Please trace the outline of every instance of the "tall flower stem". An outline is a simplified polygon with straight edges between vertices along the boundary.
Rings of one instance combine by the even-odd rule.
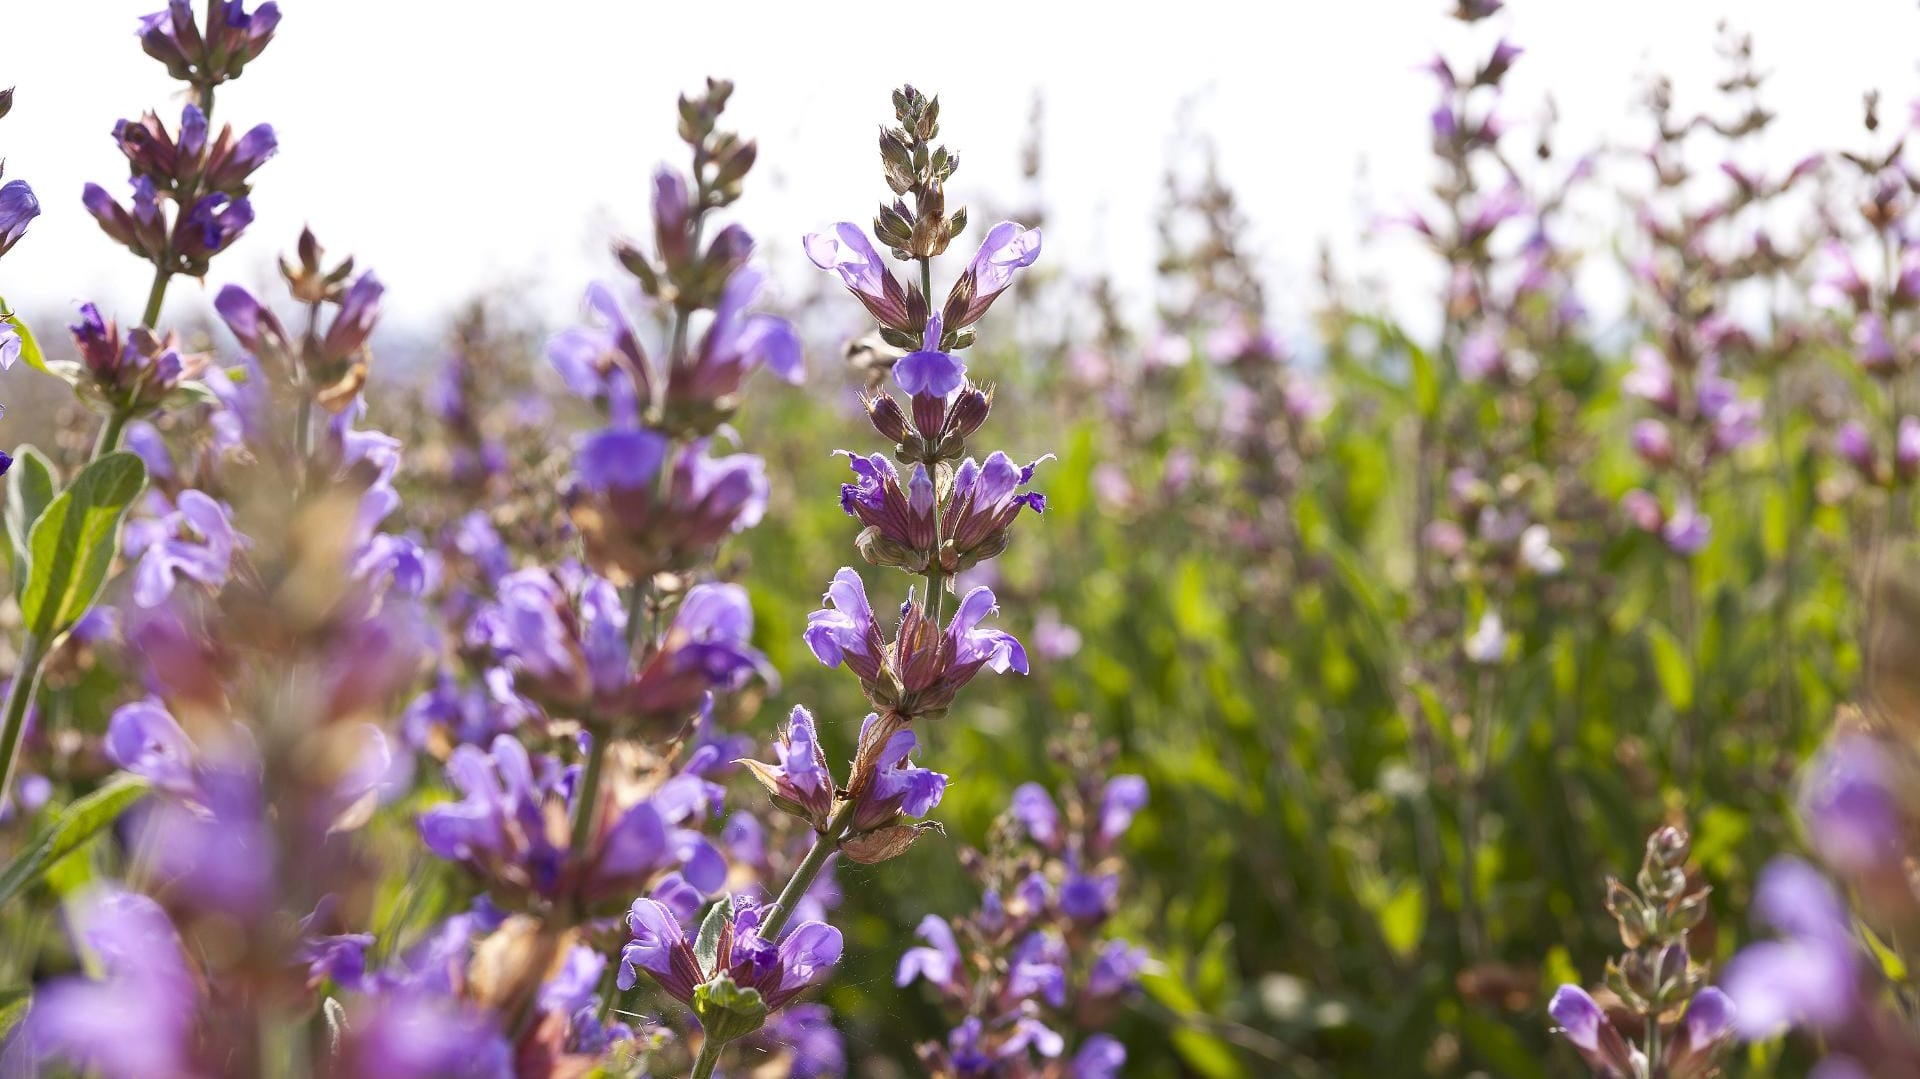
[[[584,857],[592,840],[599,799],[598,795],[609,739],[604,729],[597,726],[591,729],[591,740],[576,800],[576,807],[571,836],[571,852],[576,865]]]
[[[838,849],[852,817],[855,801],[849,798],[832,817],[825,832],[816,835],[814,843],[777,898],[772,909],[759,927],[758,934],[763,940],[775,941],[790,919],[792,912],[811,887],[828,860]]]
[[[171,275],[164,266],[157,266],[144,309],[142,324],[152,329],[159,319],[166,291]]]
[[[704,1040],[700,1051],[690,1074],[690,1079],[709,1079],[713,1075],[725,1043],[710,1036]]]
[[[0,732],[0,798],[4,798],[10,790],[14,766],[23,732],[26,713],[35,696],[40,676],[40,669],[46,653],[46,644],[30,631],[23,637],[17,666],[6,696],[4,712],[4,728]]]
[[[116,409],[108,415],[100,430],[90,459],[96,460],[118,449],[129,417],[124,410]]]

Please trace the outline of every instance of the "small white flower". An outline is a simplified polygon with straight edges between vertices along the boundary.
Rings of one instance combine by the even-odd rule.
[[[1535,524],[1525,529],[1520,538],[1519,555],[1522,562],[1535,573],[1544,576],[1553,576],[1565,568],[1565,556],[1551,545],[1551,534],[1545,525]]]
[[[1490,610],[1483,614],[1476,629],[1465,641],[1465,654],[1471,662],[1483,665],[1497,664],[1504,660],[1507,648],[1507,638],[1502,621],[1498,614]]]

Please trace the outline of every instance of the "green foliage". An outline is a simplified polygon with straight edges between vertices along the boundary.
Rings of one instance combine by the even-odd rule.
[[[52,871],[96,835],[113,824],[123,812],[147,793],[150,785],[146,779],[123,772],[65,808],[0,871],[0,909],[4,909],[15,896]]]
[[[22,620],[27,629],[43,640],[71,625],[94,603],[117,553],[120,521],[146,484],[146,469],[139,456],[128,452],[116,452],[100,457],[85,468],[69,488],[46,505],[31,527],[28,544],[29,566],[20,600]],[[13,501],[9,499],[10,532]]]

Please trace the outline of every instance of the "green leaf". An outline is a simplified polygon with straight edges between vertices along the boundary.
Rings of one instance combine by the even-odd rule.
[[[16,597],[23,593],[30,559],[28,554],[30,530],[47,506],[57,496],[58,486],[48,459],[32,445],[23,445],[16,452],[5,497],[4,509],[0,514],[4,521],[6,543],[0,547],[4,552]]]
[[[44,372],[48,371],[44,353],[28,325],[6,305],[4,298],[0,298],[0,319],[10,324],[19,338],[21,345],[21,359],[31,367]]]
[[[732,908],[731,898],[724,898],[712,905],[701,924],[694,947],[694,953],[703,975],[714,972],[721,938],[731,920]]]
[[[77,620],[91,606],[101,589],[118,547],[119,527],[126,511],[147,482],[145,466],[136,454],[116,451],[91,463],[70,486],[52,501],[31,529],[29,547],[31,553],[28,582],[20,601],[24,626],[44,641]]]
[[[1406,882],[1400,886],[1377,913],[1383,939],[1393,951],[1403,959],[1411,956],[1418,947],[1424,933],[1427,910],[1424,891],[1418,883]]]
[[[31,1004],[31,990],[23,985],[0,990],[0,1044],[4,1044],[15,1029],[26,1016]]]
[[[145,778],[128,773],[120,773],[96,790],[69,805],[0,872],[0,908],[37,880],[53,865],[111,824],[130,806],[147,793],[151,785]]]
[[[1646,628],[1656,676],[1669,704],[1678,712],[1686,712],[1692,707],[1694,696],[1692,665],[1683,646],[1671,630],[1656,622],[1649,622]]]

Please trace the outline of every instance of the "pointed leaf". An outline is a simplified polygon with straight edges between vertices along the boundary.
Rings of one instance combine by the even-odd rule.
[[[730,923],[732,914],[732,902],[730,897],[724,897],[711,906],[700,927],[694,947],[695,956],[703,974],[714,974],[721,937]]]
[[[96,790],[69,805],[9,863],[0,872],[0,909],[4,907],[13,897],[39,879],[52,866],[116,820],[127,808],[146,794],[150,787],[149,780],[130,773],[120,773]]]
[[[7,306],[4,298],[0,298],[0,312],[6,312],[0,318],[12,326],[21,343],[21,358],[27,365],[43,372],[48,371],[44,353],[27,323]]]
[[[126,511],[145,486],[146,466],[136,454],[116,451],[91,463],[70,486],[50,503],[30,531],[30,574],[20,602],[24,626],[44,641],[73,623],[91,606],[100,591],[118,549],[119,528]]]
[[[49,460],[32,445],[23,445],[16,451],[14,467],[10,468],[3,513],[6,541],[0,548],[4,550],[16,597],[23,593],[30,563],[29,542],[31,528],[59,491]]]

